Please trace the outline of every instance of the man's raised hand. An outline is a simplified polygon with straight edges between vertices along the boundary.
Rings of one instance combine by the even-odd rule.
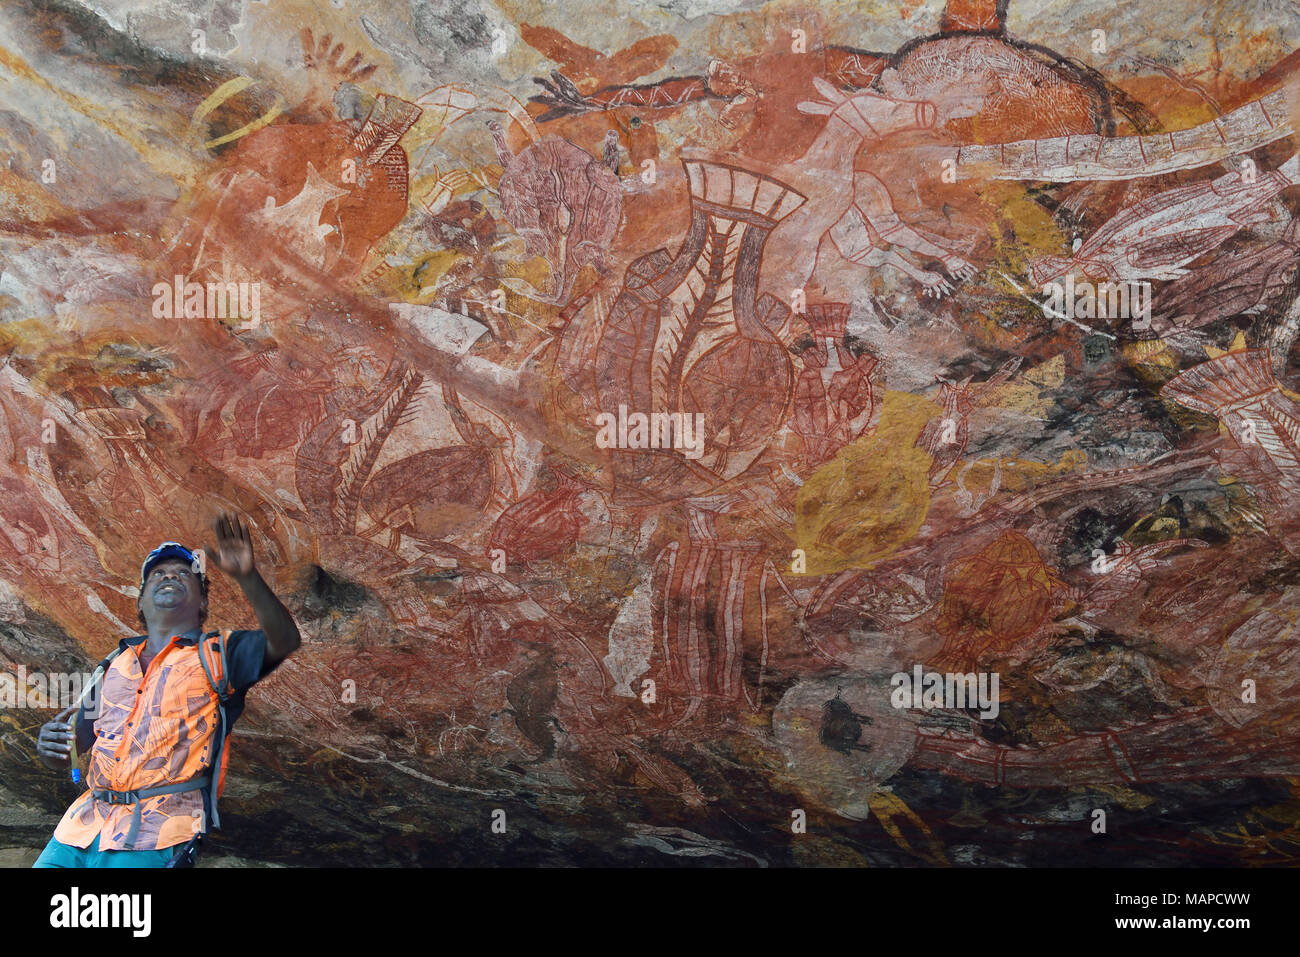
[[[255,567],[251,537],[247,527],[236,515],[222,512],[215,521],[213,528],[216,538],[216,546],[208,548],[212,553],[214,562],[220,570],[236,580],[246,578],[252,574]]]

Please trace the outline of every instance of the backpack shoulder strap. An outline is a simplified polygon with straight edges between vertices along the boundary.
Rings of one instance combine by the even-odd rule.
[[[98,664],[92,674],[91,679],[85,686],[75,703],[79,713],[86,699],[94,694],[96,688],[101,684],[104,677],[112,663],[123,651],[123,646],[117,647]]]
[[[229,678],[227,650],[231,629],[223,629],[202,635],[197,645],[200,661],[210,686],[218,701],[219,725],[212,752],[213,756],[208,783],[205,788],[211,828],[220,828],[220,821],[217,805],[217,800],[224,776],[225,754],[229,737],[229,725],[226,707],[234,693]],[[211,649],[211,639],[216,637],[216,650]]]
[[[86,699],[95,693],[95,689],[99,687],[108,669],[116,658],[123,652],[124,648],[120,643],[116,648],[97,665],[90,680],[83,689],[75,703],[75,708],[72,718],[72,738],[69,758],[71,777],[74,784],[79,784],[81,779],[81,773],[78,765],[79,757],[76,741],[78,719],[82,712]]]
[[[221,704],[225,704],[234,692],[229,677],[227,650],[231,629],[224,629],[218,632],[212,632],[201,636],[198,645],[199,658],[210,686]],[[213,636],[217,639],[215,652],[211,647],[210,640]]]

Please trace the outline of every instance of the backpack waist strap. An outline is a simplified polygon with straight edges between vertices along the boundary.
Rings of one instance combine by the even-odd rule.
[[[94,799],[113,805],[134,805],[131,823],[125,842],[125,849],[133,850],[141,823],[141,801],[159,795],[183,793],[207,788],[211,780],[211,774],[205,774],[185,782],[134,790],[118,791],[107,789],[93,789],[92,794]]]

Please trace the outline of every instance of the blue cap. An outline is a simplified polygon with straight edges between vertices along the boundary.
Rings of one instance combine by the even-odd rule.
[[[177,542],[165,542],[149,553],[142,566],[141,571],[140,587],[142,591],[151,568],[163,561],[170,558],[178,558],[190,563],[192,570],[202,579],[206,577],[199,570],[198,560],[195,554],[189,549]]]

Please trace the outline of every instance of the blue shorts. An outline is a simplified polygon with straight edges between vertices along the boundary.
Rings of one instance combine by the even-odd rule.
[[[100,851],[98,835],[88,848],[83,849],[67,845],[52,837],[34,864],[32,868],[163,868],[170,862],[179,847],[171,847],[155,850],[118,850]]]

